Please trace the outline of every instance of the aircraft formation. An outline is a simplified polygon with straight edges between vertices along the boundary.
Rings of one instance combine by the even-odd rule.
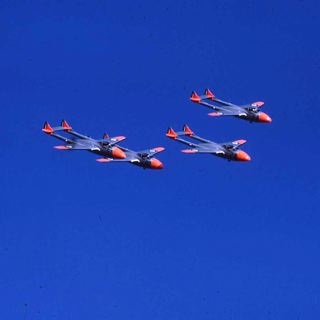
[[[60,145],[53,147],[59,150],[84,150],[102,156],[95,160],[101,163],[116,162],[127,162],[145,169],[162,169],[165,165],[154,156],[166,149],[163,147],[157,147],[140,151],[134,151],[120,145],[120,143],[127,138],[123,136],[108,137],[110,135],[104,134],[102,139],[94,139],[81,133],[74,131],[72,127],[63,119],[61,125],[53,128],[46,120],[42,129],[43,132],[64,142],[64,145]],[[180,151],[189,154],[193,154],[197,153],[214,155],[232,161],[250,161],[251,157],[244,151],[239,148],[248,141],[243,139],[227,142],[218,143],[201,137],[195,134],[188,125],[184,125],[182,131],[176,132],[173,128],[169,127],[165,135],[170,139],[191,147]],[[251,122],[269,123],[273,121],[270,116],[259,110],[265,104],[260,101],[245,105],[238,105],[218,99],[209,89],[205,89],[204,95],[199,95],[193,90],[190,99],[193,103],[202,105],[214,111],[207,115],[216,117],[223,116],[231,116]],[[63,131],[64,135],[59,134]]]

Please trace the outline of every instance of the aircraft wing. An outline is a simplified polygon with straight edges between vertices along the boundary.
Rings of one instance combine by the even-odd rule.
[[[208,114],[210,116],[241,116],[241,115],[245,116],[246,114],[243,108],[240,107],[235,105],[230,104],[230,105],[219,106],[214,104],[209,103],[205,101],[200,100],[198,103],[199,104],[207,107],[215,111]]]
[[[166,149],[163,147],[155,147],[157,148],[148,149],[136,152],[141,156],[147,158],[151,158],[158,153],[163,151]]]
[[[116,162],[127,162],[134,163],[138,163],[141,161],[133,154],[129,154],[131,153],[127,154],[126,153],[126,158],[124,159],[105,158],[100,158],[96,159],[96,161],[101,163]]]
[[[217,117],[218,116],[246,116],[246,113],[241,109],[230,107],[226,108],[214,106],[212,109],[216,111],[208,113],[209,116]]]
[[[134,155],[137,154],[142,157],[149,158],[151,158],[158,153],[163,151],[166,149],[163,147],[157,147],[155,148],[138,151],[137,152],[124,147],[118,145],[117,147],[124,151],[129,158],[126,158],[130,160],[130,156],[131,158],[135,158]]]
[[[187,149],[181,150],[181,152],[189,154],[195,153],[206,154],[217,154],[215,155],[221,154],[225,154],[225,152],[218,146],[211,146],[205,147],[199,146],[191,149]]]
[[[215,111],[208,114],[210,116],[245,116],[246,114],[243,108],[233,105],[224,106],[220,106],[216,105],[203,101],[199,102],[199,104],[203,105]]]
[[[101,149],[99,147],[95,146],[83,145],[75,143],[73,144],[69,144],[57,146],[53,147],[59,150],[81,150],[96,151],[100,151]]]
[[[239,148],[239,147],[247,142],[247,141],[243,139],[238,139],[240,140],[231,141],[233,142],[227,142],[221,143],[219,144],[227,148],[228,149],[235,149]]]
[[[126,139],[127,138],[123,136],[109,137],[105,135],[104,139],[100,140],[98,140],[96,141],[104,145],[112,146]]]
[[[247,110],[252,111],[258,111],[260,107],[261,108],[264,104],[264,102],[260,101],[256,101],[258,102],[254,102],[250,104],[242,105],[241,107]]]

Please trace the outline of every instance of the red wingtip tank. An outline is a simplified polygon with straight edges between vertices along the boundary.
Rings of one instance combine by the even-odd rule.
[[[125,159],[126,157],[126,156],[125,152],[121,150],[121,149],[117,147],[113,147],[111,151],[113,157],[119,159]]]
[[[150,167],[153,169],[163,169],[164,166],[162,162],[159,160],[155,158],[152,158],[150,161]]]
[[[258,118],[259,122],[271,123],[272,121],[271,117],[265,113],[263,112],[259,112],[258,114]]]
[[[251,159],[251,157],[245,152],[241,150],[240,150],[236,152],[236,159],[240,161],[250,161]]]

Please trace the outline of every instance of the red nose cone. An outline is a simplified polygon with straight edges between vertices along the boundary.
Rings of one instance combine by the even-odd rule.
[[[157,159],[154,158],[150,160],[150,167],[153,169],[163,169],[163,165],[162,162]]]
[[[114,147],[112,150],[112,156],[115,158],[120,159],[124,159],[126,158],[126,154],[119,148],[118,147]]]
[[[267,115],[267,114],[263,112],[259,112],[258,117],[258,118],[260,122],[264,122],[271,123],[272,121],[271,117]]]
[[[250,157],[246,152],[242,151],[238,151],[236,154],[236,159],[240,161],[250,161],[251,159]]]

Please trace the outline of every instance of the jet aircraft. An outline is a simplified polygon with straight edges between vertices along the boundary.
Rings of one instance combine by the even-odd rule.
[[[163,169],[163,163],[159,160],[153,157],[156,155],[156,154],[165,150],[166,149],[162,147],[158,147],[141,151],[135,151],[119,146],[120,149],[124,152],[125,152],[126,157],[123,159],[118,159],[110,158],[106,157],[97,159],[97,161],[102,163],[109,162],[128,162],[137,166],[141,167],[145,169]]]
[[[218,99],[209,89],[206,89],[204,95],[198,95],[194,90],[192,93],[190,99],[192,102],[200,104],[215,111],[208,114],[210,116],[234,116],[238,118],[246,120],[250,122],[257,122],[268,123],[272,122],[271,117],[265,113],[259,110],[265,103],[260,101],[245,105],[238,105]],[[208,100],[215,102],[216,104],[209,103]]]
[[[224,158],[230,161],[250,161],[251,159],[249,155],[245,152],[238,148],[246,142],[246,140],[238,140],[230,142],[221,143],[217,143],[203,138],[194,134],[194,133],[187,125],[183,125],[183,132],[176,132],[170,127],[167,131],[166,136],[174,140],[187,145],[192,148],[190,149],[181,150],[184,153],[190,154],[199,153],[205,153],[214,155],[219,157]],[[194,143],[179,137],[186,136],[192,139],[199,141],[201,143]]]
[[[120,159],[124,159],[127,155],[115,144],[126,139],[124,136],[109,137],[106,133],[102,140],[97,140],[92,138],[88,136],[77,132],[73,130],[71,126],[64,120],[62,120],[61,125],[57,127],[53,127],[46,121],[43,127],[42,131],[49,135],[54,137],[60,140],[64,141],[65,145],[60,145],[53,147],[59,150],[86,150],[93,153],[104,156]],[[74,137],[75,138],[64,137],[56,132],[63,131]]]
[[[96,160],[99,162],[122,161],[127,161],[144,168],[159,169],[163,169],[163,164],[158,159],[154,158],[155,154],[164,150],[162,147],[136,152],[118,145],[118,143],[126,139],[126,137],[122,136],[110,137],[106,134],[104,134],[103,139],[99,140],[94,139],[88,136],[75,131],[72,128],[65,120],[62,120],[61,125],[57,127],[53,127],[47,122],[45,122],[42,131],[51,136],[63,141],[66,144],[55,146],[55,148],[59,150],[86,150],[104,157]],[[63,131],[74,137],[72,138],[62,136],[56,132]]]

